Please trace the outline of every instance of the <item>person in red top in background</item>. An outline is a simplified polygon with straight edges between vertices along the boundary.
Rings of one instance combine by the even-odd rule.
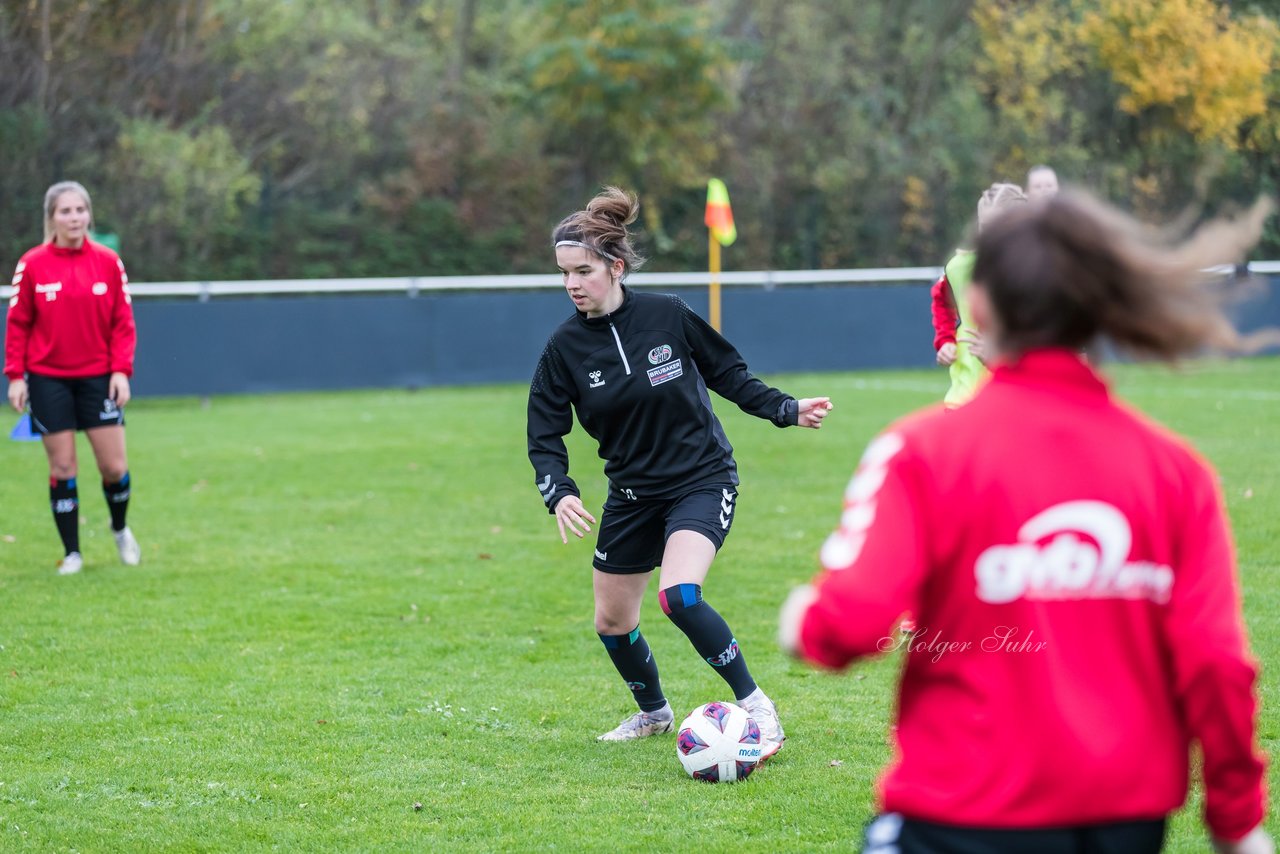
[[[90,196],[81,184],[68,181],[52,185],[45,195],[45,242],[24,254],[16,268],[7,318],[4,371],[9,380],[8,400],[19,413],[30,403],[33,428],[42,436],[50,467],[50,501],[66,555],[58,565],[59,574],[77,574],[84,563],[79,549],[77,472],[75,430],[85,431],[100,471],[120,559],[127,565],[139,564],[141,550],[125,519],[131,490],[126,454],[123,410],[129,399],[136,335],[126,272],[116,252],[87,238],[93,217]]]
[[[969,303],[992,356],[993,376],[965,407],[926,409],[893,425],[869,446],[844,496],[842,523],[821,548],[822,575],[792,593],[781,613],[780,638],[786,649],[830,669],[902,645],[908,649],[898,697],[895,756],[878,786],[882,815],[867,828],[865,852],[1155,852],[1162,846],[1166,817],[1186,800],[1193,743],[1203,753],[1204,817],[1218,852],[1272,852],[1264,829],[1264,761],[1255,743],[1257,669],[1248,650],[1232,543],[1216,475],[1186,442],[1119,402],[1080,352],[1103,335],[1127,352],[1169,360],[1210,347],[1239,347],[1240,339],[1198,281],[1202,268],[1237,257],[1256,239],[1270,207],[1260,203],[1240,222],[1211,224],[1179,247],[1150,247],[1135,222],[1088,196],[1067,192],[1004,212],[979,235]],[[908,610],[921,626],[908,642],[896,636],[891,627]]]

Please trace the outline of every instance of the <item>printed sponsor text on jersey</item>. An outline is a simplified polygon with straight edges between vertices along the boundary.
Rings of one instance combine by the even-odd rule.
[[[1074,501],[1060,504],[1039,513],[1020,528],[1016,544],[991,546],[981,553],[975,564],[976,594],[981,601],[998,604],[1022,598],[1043,600],[1108,598],[1147,599],[1159,603],[1168,602],[1174,581],[1171,567],[1148,561],[1128,561],[1133,536],[1129,521],[1116,507],[1100,501]]]

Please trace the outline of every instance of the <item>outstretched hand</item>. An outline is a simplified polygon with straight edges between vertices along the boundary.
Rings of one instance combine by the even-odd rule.
[[[563,544],[567,542],[566,528],[580,539],[591,530],[590,525],[595,523],[595,518],[586,511],[579,497],[575,495],[567,495],[556,504],[554,511]]]
[[[831,410],[833,405],[828,397],[818,397],[798,400],[798,426],[816,429],[820,428],[823,420]]]
[[[778,643],[784,651],[794,656],[800,656],[800,633],[804,618],[810,607],[817,599],[817,589],[810,584],[804,584],[793,589],[783,604],[779,617]]]

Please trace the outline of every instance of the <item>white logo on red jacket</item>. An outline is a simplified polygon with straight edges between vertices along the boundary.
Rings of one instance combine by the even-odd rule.
[[[844,510],[839,528],[828,537],[820,552],[820,559],[825,569],[832,570],[848,569],[857,559],[865,543],[867,532],[876,516],[878,494],[887,477],[887,464],[904,446],[903,439],[896,432],[879,436],[867,447],[859,466],[844,495]]]
[[[62,288],[62,284],[58,281],[53,283],[43,284],[36,283],[34,291],[38,294],[43,293],[47,302],[55,301],[58,293]]]
[[[1100,501],[1075,501],[1059,504],[1040,513],[1020,527],[1017,544],[988,547],[975,562],[976,595],[982,601],[998,605],[1022,598],[1037,600],[1100,599],[1146,599],[1159,603],[1167,603],[1174,581],[1171,567],[1148,561],[1128,561],[1133,534],[1128,520],[1116,507]]]

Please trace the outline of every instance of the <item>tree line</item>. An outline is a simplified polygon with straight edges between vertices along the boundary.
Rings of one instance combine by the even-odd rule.
[[[134,281],[544,272],[551,267],[548,230],[607,182],[641,195],[643,247],[651,270],[699,269],[707,262],[702,213],[707,177],[723,177],[730,190],[740,240],[724,256],[729,270],[938,264],[963,237],[980,191],[995,180],[1023,181],[1027,167],[1041,163],[1150,219],[1182,222],[1276,189],[1280,148],[1277,1],[1227,4],[1211,0],[814,0],[1,0],[0,153],[0,262],[9,266],[40,237],[42,192],[57,179],[79,179],[93,194],[99,231],[116,233]],[[1280,258],[1280,234],[1273,227],[1258,253]]]

